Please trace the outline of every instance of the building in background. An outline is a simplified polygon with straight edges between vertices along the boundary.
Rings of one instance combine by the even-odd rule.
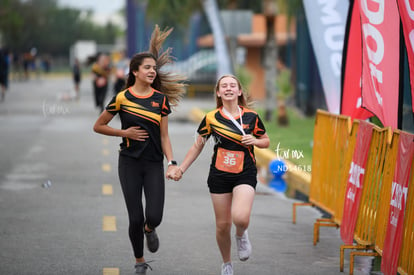
[[[279,57],[277,63],[279,68],[285,67],[291,70],[292,84],[294,88],[293,104],[297,106],[301,111],[308,115],[313,115],[317,108],[326,109],[325,99],[307,24],[303,10],[300,10],[290,26],[287,30],[287,18],[280,14],[275,23],[276,37],[279,48]],[[259,102],[265,100],[264,79],[264,61],[266,57],[263,53],[265,40],[266,28],[263,14],[254,14],[251,21],[251,33],[237,35],[238,61],[245,62],[245,66],[252,77],[249,90],[253,97]],[[166,41],[164,47],[173,47],[173,54],[177,59],[177,63],[184,62],[194,56],[202,56],[205,62],[205,54],[199,54],[200,51],[212,52],[213,41],[208,23],[202,13],[196,11],[191,18],[187,29],[180,29],[176,27]],[[127,24],[126,39],[127,56],[131,56],[137,52],[148,50],[148,45],[155,22],[149,22],[146,16],[145,5],[132,0],[127,0],[126,7]],[[215,83],[213,67],[210,63],[204,70],[206,75],[194,78],[208,81],[207,85],[200,85],[197,87],[210,90]]]
[[[71,65],[73,65],[76,58],[78,60],[80,64],[84,64],[88,62],[88,61],[91,57],[96,55],[98,51],[97,43],[95,41],[91,40],[78,40],[70,49],[70,55],[69,60]]]

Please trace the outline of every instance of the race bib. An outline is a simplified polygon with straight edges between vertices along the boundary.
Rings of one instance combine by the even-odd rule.
[[[244,152],[242,151],[232,151],[224,149],[219,147],[217,151],[217,154],[215,166],[218,170],[231,173],[238,173],[242,172],[243,168],[244,160]]]

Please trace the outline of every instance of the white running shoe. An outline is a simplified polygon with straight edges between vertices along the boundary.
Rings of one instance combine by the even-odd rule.
[[[222,264],[222,268],[221,275],[233,275],[233,266],[231,262],[227,262],[229,263],[224,263]]]
[[[238,237],[236,234],[236,239],[238,254],[240,260],[242,261],[246,261],[250,256],[252,252],[252,247],[248,237],[248,233],[246,229],[242,237]]]
[[[151,270],[152,270],[151,266],[146,262],[142,263],[136,263],[135,266],[135,270],[136,270],[135,274],[146,275],[146,272],[148,268]]]

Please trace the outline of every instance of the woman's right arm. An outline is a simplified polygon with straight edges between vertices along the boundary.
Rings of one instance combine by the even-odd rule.
[[[131,127],[127,129],[116,129],[108,125],[114,116],[110,113],[108,111],[104,110],[98,118],[94,125],[93,130],[98,133],[110,136],[117,136],[129,138],[134,140],[143,141],[148,138],[148,134],[146,130],[141,129],[141,127],[137,126]]]
[[[176,174],[175,180],[179,180],[182,176],[184,173],[197,158],[203,149],[205,144],[206,140],[205,138],[199,135],[194,143],[187,153],[183,161],[180,166],[175,169],[177,169]],[[181,175],[177,175],[177,170],[178,172],[179,170],[178,174],[180,174]]]
[[[125,137],[125,134],[122,132],[125,130],[117,129],[113,128],[108,125],[111,120],[112,120],[114,116],[110,113],[108,111],[104,110],[98,118],[95,123],[93,130],[98,133],[110,136],[116,136]]]

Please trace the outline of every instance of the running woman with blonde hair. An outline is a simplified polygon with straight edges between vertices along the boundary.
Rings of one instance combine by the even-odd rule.
[[[233,223],[236,228],[236,240],[239,259],[244,262],[251,256],[252,247],[248,237],[248,229],[257,181],[257,171],[254,153],[254,146],[266,149],[269,145],[269,138],[265,131],[265,128],[257,113],[249,108],[239,80],[234,75],[224,75],[218,79],[215,89],[217,108],[206,114],[198,128],[198,136],[195,142],[189,150],[180,166],[174,168],[174,180],[179,180],[200,154],[208,138],[213,135],[215,143],[213,156],[207,181],[215,214],[216,228],[216,239],[223,261],[221,275],[233,275],[233,265],[231,259],[231,228]]]

